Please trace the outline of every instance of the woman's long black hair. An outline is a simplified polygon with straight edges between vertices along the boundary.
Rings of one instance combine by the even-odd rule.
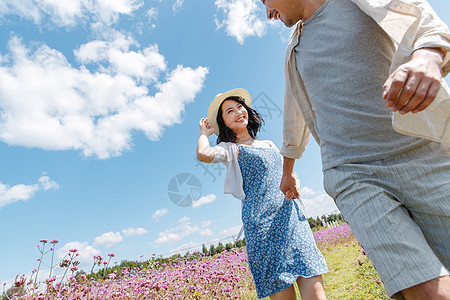
[[[221,142],[235,142],[236,138],[236,134],[232,130],[226,126],[222,116],[222,104],[227,100],[232,100],[237,102],[241,104],[247,110],[248,114],[248,123],[247,128],[248,132],[253,139],[256,137],[257,133],[260,129],[264,122],[264,121],[260,114],[254,109],[246,105],[245,101],[242,97],[236,96],[230,96],[223,101],[218,110],[217,119],[217,123],[219,127],[219,135],[217,139],[217,145]]]

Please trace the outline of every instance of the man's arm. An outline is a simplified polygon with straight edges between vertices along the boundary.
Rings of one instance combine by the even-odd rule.
[[[416,113],[423,110],[429,106],[435,98],[440,88],[440,81],[442,77],[441,71],[446,50],[439,48],[421,48],[412,53],[408,62],[398,67],[389,77],[383,87],[383,98],[386,99],[388,107],[391,107],[393,111],[399,111],[400,114],[405,114],[409,112]]]
[[[284,157],[283,168],[283,173],[281,181],[280,186],[281,191],[289,198],[294,198],[296,199],[300,197],[300,192],[298,180],[294,175],[293,172],[294,165],[295,163],[295,159],[286,157]]]

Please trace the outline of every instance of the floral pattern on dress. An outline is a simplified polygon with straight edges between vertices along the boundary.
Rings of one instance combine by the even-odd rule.
[[[243,180],[243,188],[246,196],[243,203],[242,214],[249,266],[254,279],[258,298],[270,296],[291,286],[299,276],[309,278],[329,271],[323,256],[316,245],[309,224],[300,208],[299,200],[287,200],[279,188],[282,175],[282,159],[278,151],[273,147],[267,148],[238,145],[239,153],[238,160]]]

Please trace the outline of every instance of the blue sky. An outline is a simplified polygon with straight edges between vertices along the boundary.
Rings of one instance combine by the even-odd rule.
[[[195,149],[198,136],[198,120],[205,115],[209,104],[216,94],[237,87],[247,88],[253,98],[254,106],[265,117],[266,125],[258,138],[273,140],[279,147],[281,142],[284,54],[290,32],[279,23],[266,21],[262,4],[255,0],[227,0],[205,1],[179,0],[116,0],[69,0],[65,1],[37,0],[0,0],[0,174],[0,283],[9,282],[18,274],[29,274],[36,266],[39,253],[35,245],[43,238],[59,240],[56,253],[60,258],[71,248],[78,248],[83,269],[90,270],[93,255],[114,252],[119,263],[122,259],[135,260],[206,244],[229,241],[238,234],[240,227],[240,202],[229,195],[223,195],[224,167],[216,165],[202,165],[195,160]],[[335,207],[323,191],[319,151],[315,142],[311,142],[295,169],[302,183],[302,193],[309,215],[319,215],[333,211]],[[194,179],[194,190],[183,184],[177,194],[184,196],[194,193],[194,201],[188,206],[180,206],[173,196],[173,181],[184,177]],[[450,24],[450,13],[445,0],[429,1],[446,23]]]

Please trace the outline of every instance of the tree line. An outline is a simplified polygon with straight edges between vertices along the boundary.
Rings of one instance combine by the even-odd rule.
[[[340,223],[345,222],[345,221],[341,213],[337,214],[334,214],[334,213],[327,216],[323,215],[319,218],[320,217],[312,218],[313,217],[308,218],[309,226],[310,224],[311,229],[318,230],[323,228],[323,225],[322,220],[326,223],[331,223],[335,221],[339,222]]]

